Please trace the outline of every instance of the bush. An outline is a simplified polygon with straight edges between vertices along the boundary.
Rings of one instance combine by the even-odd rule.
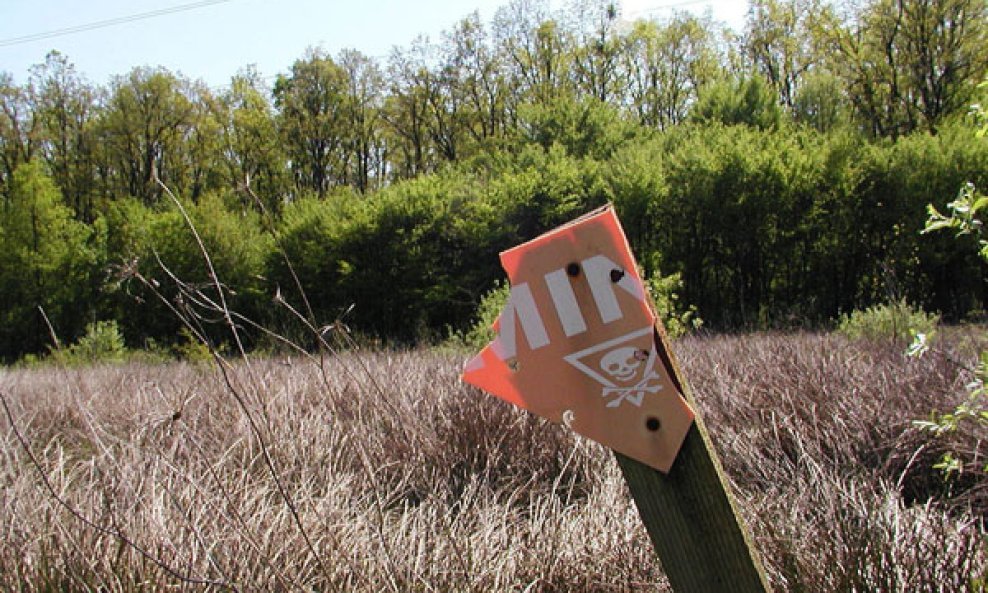
[[[203,364],[212,362],[213,358],[213,353],[209,346],[201,341],[187,328],[183,327],[179,332],[179,338],[172,350],[176,358],[183,361],[196,364]],[[220,345],[220,350],[226,349],[225,345]]]
[[[872,341],[888,341],[910,343],[914,334],[932,335],[939,322],[939,316],[927,313],[908,304],[905,298],[895,302],[873,306],[866,309],[853,311],[850,315],[844,315],[839,319],[838,332],[848,338]]]
[[[699,329],[703,323],[702,319],[698,316],[696,308],[691,305],[687,306],[680,302],[678,292],[683,286],[681,274],[677,273],[668,276],[654,275],[645,279],[645,285],[655,305],[657,314],[661,319],[668,335],[672,338],[682,337],[692,330]]]
[[[95,305],[98,279],[102,236],[97,225],[91,227],[74,219],[73,212],[65,206],[60,192],[40,161],[32,161],[19,166],[10,180],[6,195],[0,194],[0,323],[0,359],[13,359],[28,353],[44,353],[51,331],[74,337],[81,333],[83,321],[88,318]]]
[[[939,437],[973,429],[982,435],[988,427],[988,351],[982,349],[973,368],[966,369],[973,374],[973,380],[966,384],[967,398],[956,406],[953,411],[945,413],[934,412],[929,421],[920,421],[915,424]],[[988,262],[988,239],[984,238],[984,221],[988,208],[988,197],[979,192],[975,184],[969,181],[963,184],[956,199],[948,204],[949,215],[941,214],[933,204],[928,205],[928,218],[923,233],[952,229],[958,238],[968,235],[977,240],[977,255],[983,265]],[[988,474],[988,465],[979,459],[980,439],[977,447],[959,454],[953,450],[945,452],[935,467],[945,472],[947,478],[973,469],[970,473]],[[977,138],[983,139],[988,132],[988,117],[979,103],[972,107]],[[909,352],[919,355],[926,351],[926,335],[916,331],[916,338]],[[976,581],[983,591],[986,573],[982,572],[981,578]],[[966,274],[967,277],[984,282],[981,274]],[[988,77],[979,87],[988,88]]]
[[[183,324],[169,307],[173,305],[207,323],[200,329],[210,339],[220,342],[228,336],[223,317],[211,303],[221,303],[216,286],[221,286],[228,309],[256,321],[265,321],[269,296],[264,280],[265,260],[273,250],[271,238],[263,231],[259,215],[251,211],[235,212],[226,209],[221,194],[202,195],[197,203],[189,202],[182,204],[209,256],[215,279],[185,216],[175,207],[149,213],[140,226],[122,231],[121,241],[136,241],[134,257],[139,261],[139,271],[149,285],[133,282],[122,295],[130,299],[132,294],[145,302],[142,306],[128,313],[120,312],[118,317],[131,344],[149,337],[173,344]],[[246,329],[241,336],[249,341],[253,337]],[[142,233],[128,239],[127,233]]]
[[[56,351],[54,357],[56,361],[71,365],[81,365],[99,363],[116,363],[123,362],[127,355],[124,339],[115,320],[109,320],[86,324],[85,333],[76,343],[71,345],[64,350]]]
[[[465,333],[459,332],[454,333],[448,342],[449,346],[460,347],[474,351],[479,351],[495,338],[493,326],[508,300],[510,292],[510,285],[505,281],[500,281],[482,297],[476,311],[474,323]]]

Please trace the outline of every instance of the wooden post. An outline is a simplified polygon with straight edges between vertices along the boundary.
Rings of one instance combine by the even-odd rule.
[[[761,563],[748,532],[733,503],[728,484],[698,408],[682,372],[670,348],[668,338],[660,322],[656,322],[655,339],[662,361],[673,381],[684,395],[697,416],[669,473],[665,474],[619,453],[615,454],[643,522],[675,593],[766,593],[771,591]]]

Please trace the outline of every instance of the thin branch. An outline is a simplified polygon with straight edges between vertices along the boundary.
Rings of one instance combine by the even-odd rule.
[[[207,343],[217,364],[225,385],[246,418],[251,432],[257,440],[265,466],[274,483],[280,497],[285,503],[310,553],[316,561],[331,588],[337,590],[331,574],[317,550],[303,523],[297,506],[285,487],[276,468],[264,435],[244,396],[234,384],[229,363],[215,348]],[[177,207],[194,237],[208,269],[210,279],[216,291],[225,321],[236,342],[238,351],[247,368],[248,374],[255,385],[257,384],[237,327],[225,297],[223,288],[213,265],[212,259],[193,222],[181,203],[165,184],[155,174],[154,178]],[[150,287],[162,300],[166,300],[156,289]]]
[[[28,457],[32,466],[37,472],[40,479],[51,498],[80,522],[101,533],[116,539],[148,560],[176,579],[184,583],[196,585],[210,585],[232,591],[239,591],[236,587],[226,582],[195,577],[181,572],[151,553],[128,537],[118,529],[109,529],[97,523],[83,514],[66,501],[57,491],[48,478],[41,464],[34,454],[23,434],[18,427],[8,403],[8,397],[0,390],[0,404],[3,408],[7,419],[16,438]]]

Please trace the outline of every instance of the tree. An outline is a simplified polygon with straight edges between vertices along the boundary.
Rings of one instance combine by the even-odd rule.
[[[488,34],[480,20],[479,13],[475,12],[460,21],[446,37],[446,51],[444,57],[444,70],[450,76],[453,87],[450,91],[460,95],[462,125],[477,150],[491,149],[498,138],[503,138],[507,132],[507,121],[506,106],[508,91],[503,71],[503,58],[491,45]]]
[[[345,148],[347,170],[345,175],[347,184],[363,193],[380,186],[385,181],[385,167],[386,147],[381,134],[381,113],[383,105],[384,85],[383,74],[374,60],[355,50],[344,50],[339,57],[340,64],[347,76],[346,116],[349,133]]]
[[[460,73],[454,56],[441,56],[439,47],[430,43],[427,38],[419,37],[405,54],[393,53],[389,71],[393,81],[391,89],[397,100],[391,104],[398,110],[393,112],[390,121],[402,147],[406,170],[418,172],[434,170],[441,162],[452,162],[460,158],[464,142],[468,140],[465,119],[468,115],[465,97],[458,88]]]
[[[502,50],[510,83],[512,101],[509,102],[509,114],[517,116],[518,106],[525,103],[547,105],[560,96],[574,93],[570,72],[572,56],[570,40],[566,38],[566,31],[557,20],[550,18],[546,0],[515,0],[499,10],[495,17],[495,43]]]
[[[223,177],[221,159],[223,149],[222,142],[222,134],[224,106],[208,87],[200,82],[189,84],[188,97],[192,108],[190,121],[183,148],[177,155],[183,158],[180,167],[184,174],[183,185],[185,194],[193,201],[198,201],[205,193],[221,186]]]
[[[966,107],[972,96],[973,86],[988,66],[988,4],[975,0],[899,0],[905,25],[903,29],[903,50],[908,57],[905,67],[909,85],[916,90],[918,97],[912,98],[928,127],[934,131],[943,117]]]
[[[279,112],[280,135],[288,154],[297,189],[313,191],[323,198],[332,187],[346,183],[346,139],[348,135],[346,107],[349,81],[346,71],[321,50],[309,49],[304,57],[293,64],[290,76],[279,75],[274,87],[275,104]]]
[[[621,74],[619,62],[621,43],[614,29],[618,16],[617,4],[610,0],[578,0],[573,2],[568,11],[575,20],[573,33],[577,38],[573,48],[573,76],[579,93],[605,103],[613,100],[620,94]]]
[[[597,159],[607,159],[622,144],[635,135],[638,130],[633,124],[627,121],[615,107],[591,97],[582,99],[572,96],[562,96],[547,104],[524,105],[521,111],[521,122],[516,137],[520,142],[536,144],[547,152],[555,146],[563,148],[567,154],[577,157],[589,157]]]
[[[665,25],[652,21],[638,20],[631,31],[624,39],[623,66],[627,83],[627,102],[643,125],[664,129],[682,122],[698,96],[700,89],[721,76],[720,57],[714,41],[713,22],[685,13],[678,13]]]
[[[7,199],[0,207],[0,298],[5,304],[0,311],[0,357],[9,359],[27,352],[40,352],[51,341],[43,314],[50,320],[57,335],[70,338],[78,336],[94,307],[97,290],[100,235],[88,226],[75,220],[72,211],[63,204],[61,195],[38,159],[19,165],[12,177]]]
[[[832,30],[839,25],[830,7],[817,0],[754,0],[750,3],[743,42],[745,51],[754,69],[765,77],[777,91],[781,102],[789,108],[793,107],[804,77],[824,61],[822,32]]]
[[[464,141],[466,140],[464,98],[457,87],[459,73],[455,65],[445,64],[434,70],[427,65],[434,60],[438,48],[422,45],[418,61],[418,77],[423,86],[423,95],[426,100],[427,112],[427,127],[438,157],[441,161],[453,162],[461,158]]]
[[[190,189],[186,140],[196,124],[197,107],[190,97],[189,83],[164,69],[135,68],[128,75],[115,78],[111,84],[109,99],[98,123],[100,140],[104,145],[104,173],[108,185],[106,191],[111,195],[128,195],[140,198],[148,205],[157,203],[163,192],[155,180],[155,176],[173,190],[181,194]]]
[[[94,125],[97,114],[96,91],[77,72],[65,55],[53,50],[47,55],[44,64],[33,66],[30,82],[27,89],[34,115],[38,122],[38,149],[45,160],[55,182],[67,203],[82,220],[91,221],[95,218],[94,199],[96,195],[94,164],[96,139]]]
[[[274,110],[265,96],[260,77],[254,69],[248,68],[233,77],[229,90],[220,97],[224,124],[222,128],[223,163],[228,187],[235,190],[245,190],[249,188],[272,214],[277,215],[280,211],[283,196],[288,192],[287,162],[278,133]],[[252,202],[250,195],[244,195],[244,200]]]
[[[834,50],[840,54],[834,66],[847,87],[852,103],[863,125],[872,135],[896,138],[917,129],[936,131],[946,116],[961,110],[970,102],[975,85],[988,66],[988,8],[982,0],[876,0],[859,12],[849,27],[835,29],[831,40]]]
[[[723,81],[715,83],[704,89],[690,113],[690,118],[697,122],[718,122],[728,125],[746,125],[761,129],[774,129],[780,125],[782,113],[774,92],[766,81],[757,74],[751,77],[732,81]]]
[[[462,87],[464,74],[461,68],[461,57],[455,47],[440,55],[440,47],[430,44],[426,38],[418,38],[407,53],[393,52],[389,67],[391,81],[391,99],[386,110],[395,145],[401,157],[398,166],[398,177],[407,178],[435,170],[442,162],[454,162],[465,156],[463,152],[471,142],[472,108],[469,97]]]
[[[384,112],[390,134],[391,154],[391,163],[394,169],[392,176],[399,179],[412,178],[429,171],[434,161],[429,129],[430,94],[432,76],[424,65],[416,64],[411,57],[396,50],[391,55],[388,68],[389,95],[385,102]]]
[[[816,71],[804,75],[791,107],[792,118],[798,123],[810,126],[823,133],[831,132],[850,122],[850,107],[843,87],[839,78],[827,71]]]
[[[17,167],[31,159],[35,151],[37,122],[31,109],[27,93],[21,88],[15,85],[11,76],[5,72],[0,72],[0,191],[9,184]]]

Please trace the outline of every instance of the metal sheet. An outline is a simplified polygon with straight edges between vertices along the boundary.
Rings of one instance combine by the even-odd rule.
[[[695,416],[671,379],[657,352],[654,315],[625,236],[613,208],[605,207],[501,254],[501,261],[511,284],[510,299],[495,325],[497,338],[465,366],[463,378],[467,382],[509,402],[555,422],[565,422],[578,433],[659,470],[668,472]]]

